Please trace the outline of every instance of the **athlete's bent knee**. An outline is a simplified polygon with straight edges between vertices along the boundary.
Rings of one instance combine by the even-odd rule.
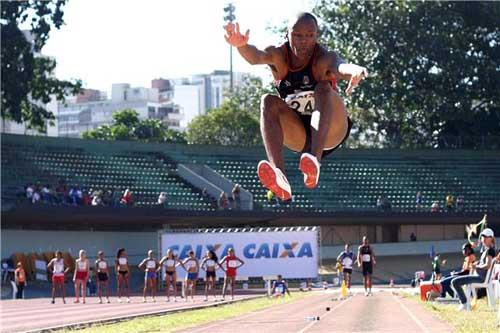
[[[266,94],[262,96],[260,105],[261,107],[261,112],[263,115],[273,113],[278,113],[279,111],[279,104],[280,100],[277,96],[270,94]]]

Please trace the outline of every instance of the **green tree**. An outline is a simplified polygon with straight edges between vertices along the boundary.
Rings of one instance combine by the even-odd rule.
[[[64,24],[63,15],[63,8],[65,0],[55,0],[49,1],[34,0],[30,1],[3,1],[1,7],[1,38],[2,42],[1,55],[1,84],[1,117],[20,123],[25,123],[27,127],[43,132],[45,131],[47,122],[52,123],[56,117],[42,105],[49,103],[51,99],[51,95],[55,95],[58,101],[64,101],[65,94],[76,94],[81,91],[81,84],[80,80],[66,81],[58,80],[53,75],[56,64],[55,59],[34,55],[40,52],[47,41],[52,28],[58,29]],[[34,38],[33,45],[28,41],[18,26],[29,23],[30,27],[29,32]]]
[[[245,77],[242,84],[227,92],[225,96],[226,98],[221,107],[217,109],[209,110],[207,114],[196,117],[188,126],[186,139],[188,143],[193,144],[232,145],[239,146],[249,146],[260,145],[262,141],[259,128],[260,102],[263,95],[269,93],[274,93],[275,91],[271,85],[265,86],[260,78],[252,75]]]
[[[211,110],[207,114],[198,116],[192,120],[187,129],[187,139],[190,144],[221,145],[252,146],[261,143],[259,127],[259,121],[255,114],[244,109],[230,100],[224,102],[220,108]]]
[[[234,107],[238,107],[242,109],[250,112],[258,117],[260,112],[260,105],[261,97],[265,94],[271,93],[275,93],[275,89],[271,85],[265,86],[263,83],[261,78],[255,76],[249,75],[244,78],[242,84],[234,87],[233,91],[228,91],[226,95],[228,102]]]
[[[322,21],[322,38],[330,48],[334,49],[348,61],[367,66],[371,78],[362,83],[346,102],[356,123],[354,133],[360,138],[388,147],[451,147],[476,148],[482,146],[482,138],[500,135],[500,26],[498,19],[500,12],[500,2],[444,2],[372,1],[362,2],[322,0],[317,5],[314,11]]]
[[[167,127],[159,119],[150,119],[140,120],[138,112],[132,109],[124,109],[113,114],[113,124],[101,126],[95,129],[84,132],[82,136],[85,139],[110,140],[134,141],[153,142],[186,143],[186,138],[184,133],[177,132]]]
[[[186,144],[188,143],[187,139],[187,135],[186,132],[182,132],[173,130],[171,129],[167,129],[165,135],[165,142],[172,143]]]

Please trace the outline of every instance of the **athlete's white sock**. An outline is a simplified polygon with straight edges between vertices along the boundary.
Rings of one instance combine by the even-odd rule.
[[[315,129],[317,131],[319,127],[320,116],[320,112],[318,110],[314,110],[311,115],[311,119],[310,123],[311,127]]]

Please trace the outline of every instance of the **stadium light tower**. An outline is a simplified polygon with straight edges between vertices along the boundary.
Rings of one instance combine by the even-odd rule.
[[[235,19],[235,14],[234,16],[235,8],[235,7],[231,2],[224,7],[224,11],[225,15],[224,18],[225,24],[232,23]],[[233,49],[231,45],[229,46],[230,50],[230,91],[234,90],[233,89],[233,64],[232,55]]]

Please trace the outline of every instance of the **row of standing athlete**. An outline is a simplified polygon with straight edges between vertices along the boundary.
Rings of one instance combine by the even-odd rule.
[[[234,293],[237,269],[245,263],[234,254],[234,249],[230,248],[226,257],[219,261],[214,251],[208,251],[200,264],[193,251],[189,251],[189,256],[183,260],[178,259],[170,248],[160,261],[156,260],[152,250],[148,250],[148,256],[139,264],[139,268],[144,271],[143,302],[146,302],[146,294],[149,287],[153,302],[155,302],[158,272],[165,266],[165,276],[167,301],[170,301],[171,293],[170,289],[172,285],[174,301],[176,301],[177,291],[177,267],[181,266],[188,273],[185,280],[185,301],[188,301],[188,292],[190,288],[193,301],[200,268],[206,271],[205,300],[208,301],[208,291],[211,289],[216,300],[216,269],[222,269],[225,273],[224,285],[222,292],[222,299],[224,301],[228,285],[231,284],[231,298],[234,299]],[[73,276],[73,281],[75,285],[75,303],[80,303],[80,293],[82,296],[82,303],[86,303],[86,285],[90,275],[90,263],[87,258],[85,250],[79,250],[79,258],[75,260],[75,268]],[[130,302],[129,287],[129,281],[130,271],[127,252],[122,247],[117,253],[115,264],[118,286],[117,290],[118,302],[122,302],[121,297],[125,296],[128,303]],[[65,290],[64,286],[65,274],[71,269],[65,266],[61,250],[55,252],[56,256],[47,265],[48,269],[52,271],[52,304],[55,303],[56,290],[60,289],[63,302],[65,304]],[[96,278],[99,303],[103,302],[102,298],[105,293],[107,303],[110,303],[109,296],[110,292],[108,284],[110,273],[108,262],[104,256],[103,251],[98,251],[98,258],[95,263]]]

